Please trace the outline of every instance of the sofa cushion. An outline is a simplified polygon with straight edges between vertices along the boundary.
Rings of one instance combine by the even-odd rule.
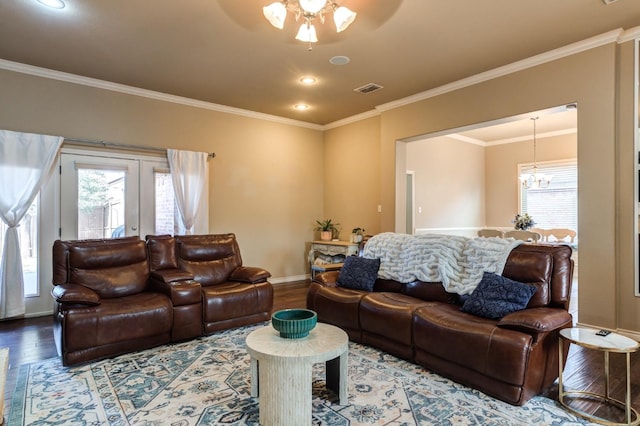
[[[97,347],[109,345],[130,343],[129,347],[133,350],[139,349],[139,345],[135,343],[151,336],[166,336],[164,341],[168,343],[173,319],[173,309],[170,299],[162,293],[144,292],[125,297],[103,300],[100,305],[66,311],[64,333],[65,351],[69,352],[80,351]]]
[[[337,286],[342,287],[361,290],[372,291],[375,283],[380,265],[380,259],[372,259],[355,256],[349,256],[346,259],[337,279]]]
[[[224,283],[228,280],[232,272],[243,264],[234,234],[212,234],[210,235],[199,235],[177,236],[176,241],[178,249],[178,267],[192,273],[195,280],[201,283],[203,287]]]
[[[74,245],[69,248],[68,261],[69,272],[68,277],[69,283],[84,285],[97,293],[101,299],[122,297],[146,291],[149,274],[149,266],[147,260],[147,252],[144,242],[140,240],[120,242],[112,239],[112,242]]]
[[[440,282],[430,282],[414,281],[403,285],[400,291],[403,294],[423,300],[428,301],[435,301],[452,304],[455,303],[459,303],[460,296],[455,293],[450,293],[445,290],[443,284]]]
[[[174,238],[169,235],[163,235],[159,236],[147,236],[147,244],[150,262],[151,271],[169,269],[174,269],[178,268],[178,264],[176,256],[176,243]]]
[[[413,320],[413,336],[416,353],[421,352],[428,355],[431,362],[421,364],[430,369],[441,363],[457,370],[455,366],[462,366],[461,371],[468,370],[490,379],[519,387],[523,385],[531,361],[533,340],[530,334],[497,326],[497,321],[461,312],[459,306],[441,303],[433,303],[415,310]],[[456,376],[463,383],[468,382],[469,378]],[[446,372],[439,368],[436,372]]]
[[[551,302],[551,290],[552,272],[554,263],[552,254],[548,252],[537,252],[529,250],[531,245],[523,244],[512,251],[502,273],[503,276],[519,282],[529,284],[535,286],[537,290],[529,302],[527,307],[531,308],[548,306]]]
[[[461,309],[464,312],[492,319],[498,319],[510,313],[524,309],[533,295],[536,291],[536,287],[531,285],[521,283],[493,273],[485,272],[481,281],[477,287],[466,300]]]

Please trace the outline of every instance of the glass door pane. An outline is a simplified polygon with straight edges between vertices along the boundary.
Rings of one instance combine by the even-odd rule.
[[[61,239],[72,239],[118,238],[128,235],[138,235],[139,210],[138,195],[139,191],[138,160],[86,156],[88,155],[61,154]]]
[[[126,202],[125,197],[125,186],[126,172],[119,170],[107,170],[84,168],[77,170],[78,176],[78,225],[77,234],[79,239],[111,238],[124,236],[124,228],[125,224],[124,215]]]

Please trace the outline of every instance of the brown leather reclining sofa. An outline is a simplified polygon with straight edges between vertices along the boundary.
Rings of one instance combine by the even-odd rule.
[[[347,332],[351,340],[373,346],[514,405],[521,405],[550,386],[558,376],[558,330],[572,325],[572,316],[568,313],[573,271],[570,246],[531,245],[522,244],[511,251],[502,275],[519,282],[535,285],[537,290],[525,309],[508,314],[500,319],[489,319],[460,311],[464,296],[446,292],[441,283],[412,282],[408,283],[377,279],[372,292],[339,287],[336,282],[339,272],[327,272],[317,275],[307,294],[307,307],[317,312],[319,321],[336,325]]]
[[[52,295],[55,301],[54,322],[54,337],[63,365],[73,365],[199,336],[221,330],[268,320],[273,306],[273,289],[267,280],[270,275],[265,269],[243,266],[238,244],[234,234],[166,236],[148,236],[146,243],[137,237],[97,240],[55,241],[53,248],[53,284]]]

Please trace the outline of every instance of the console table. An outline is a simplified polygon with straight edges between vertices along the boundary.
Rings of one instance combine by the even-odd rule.
[[[346,257],[352,255],[358,255],[359,244],[345,241],[312,241],[308,257],[310,265],[312,280],[315,276],[316,272],[324,272],[330,270],[339,270],[342,266]],[[322,261],[318,261],[326,256],[328,260]]]
[[[615,425],[638,425],[640,421],[638,413],[631,405],[630,360],[630,354],[638,350],[640,345],[634,340],[616,333],[611,333],[605,337],[597,335],[598,330],[589,328],[576,327],[562,329],[560,333],[559,348],[559,366],[558,395],[559,403],[568,410],[582,417],[600,424]],[[562,377],[563,373],[563,349],[565,341],[590,349],[604,352],[605,374],[605,395],[586,391],[568,391],[564,389]],[[572,407],[565,401],[565,397],[572,398],[589,398],[617,407],[625,413],[625,422],[617,422],[590,414],[577,408]],[[609,380],[609,353],[622,353],[626,355],[626,392],[624,402],[610,397]]]

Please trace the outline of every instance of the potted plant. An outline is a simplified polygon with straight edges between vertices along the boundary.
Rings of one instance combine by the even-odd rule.
[[[337,228],[336,228],[339,224],[332,222],[332,219],[327,219],[323,220],[316,220],[317,226],[313,229],[316,231],[320,231],[320,239],[323,241],[329,241],[333,239],[333,235]]]
[[[358,243],[362,241],[365,230],[366,229],[358,227],[352,229],[352,242],[354,242]]]

